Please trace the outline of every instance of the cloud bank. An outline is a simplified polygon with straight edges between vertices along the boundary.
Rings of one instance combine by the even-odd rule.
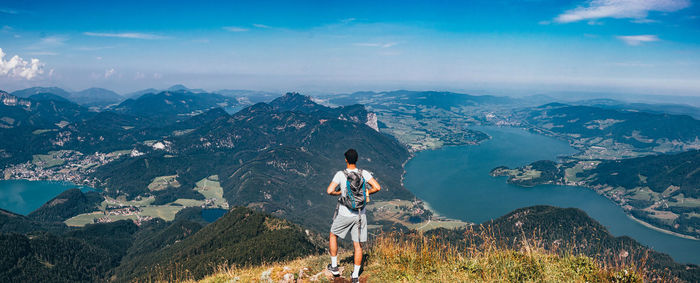
[[[3,59],[6,55],[0,47],[0,76],[5,76],[9,77],[22,78],[30,80],[43,73],[44,64],[37,59],[32,58],[29,62],[16,55],[8,60]]]
[[[156,39],[164,39],[168,37],[166,37],[154,34],[146,33],[106,33],[88,32],[84,32],[83,34],[88,36],[101,37],[112,37],[119,38],[142,39],[147,39],[151,40]]]
[[[369,47],[373,47],[388,48],[392,47],[398,44],[399,43],[394,42],[382,43],[364,42],[362,43],[354,43],[355,46]]]
[[[231,26],[225,26],[227,27],[223,27],[223,29],[228,31],[235,32],[245,32],[249,30],[246,28]]]
[[[636,46],[640,45],[644,43],[653,42],[659,41],[660,39],[655,35],[634,35],[632,36],[617,36],[617,38],[621,40],[627,44],[632,46]]]
[[[565,12],[554,19],[555,22],[562,23],[568,23],[587,20],[594,20],[604,18],[619,18],[617,19],[627,18],[636,19],[638,23],[643,21],[648,16],[649,12],[674,12],[685,8],[691,5],[690,0],[589,0],[586,4]]]

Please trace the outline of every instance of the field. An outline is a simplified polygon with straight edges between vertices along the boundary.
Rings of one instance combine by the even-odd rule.
[[[40,165],[45,168],[49,168],[62,165],[66,162],[65,161],[57,156],[57,152],[53,151],[46,154],[41,154],[33,155],[33,158],[32,163],[35,165]]]
[[[177,213],[182,209],[186,207],[204,206],[228,209],[228,204],[226,200],[223,196],[223,190],[219,183],[217,175],[212,175],[197,182],[194,190],[205,196],[205,200],[186,199],[184,198],[178,199],[173,202],[163,205],[151,205],[155,200],[154,196],[144,197],[140,196],[133,200],[126,200],[123,196],[115,199],[107,197],[98,207],[99,211],[81,214],[66,220],[65,223],[70,226],[82,226],[93,223],[98,219],[105,216],[104,210],[112,209],[116,209],[132,207],[140,211],[117,215],[108,215],[112,221],[127,219],[136,220],[140,217],[147,217],[160,218],[168,221],[172,221]],[[163,176],[155,178],[149,186],[150,190],[160,190],[165,189],[171,186],[180,186],[176,179],[177,175]]]
[[[212,201],[215,206],[223,208],[228,208],[228,204],[226,200],[223,196],[223,189],[220,185],[218,175],[212,175],[197,182],[196,185],[195,190],[205,196],[206,199]]]
[[[167,176],[161,176],[154,178],[154,180],[148,185],[148,189],[151,191],[158,191],[166,189],[169,187],[179,187],[180,185],[178,181],[176,180],[177,176],[178,175],[171,175]]]

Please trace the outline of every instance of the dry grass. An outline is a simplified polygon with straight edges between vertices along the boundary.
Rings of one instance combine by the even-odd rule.
[[[524,241],[521,250],[504,249],[495,244],[494,238],[483,234],[478,237],[483,242],[479,245],[461,249],[436,239],[417,235],[401,237],[379,237],[372,246],[367,267],[373,279],[378,282],[642,282],[644,278],[642,269],[632,266],[625,266],[599,263],[589,257],[581,255],[560,255],[546,251],[535,241]]]
[[[361,276],[362,282],[641,282],[645,281],[643,266],[644,260],[636,262],[627,258],[623,261],[609,262],[599,262],[589,257],[571,252],[564,255],[544,249],[534,237],[527,237],[523,234],[519,249],[503,248],[489,232],[481,232],[466,236],[468,244],[460,248],[435,238],[429,238],[419,233],[406,235],[402,234],[385,234],[378,237],[366,248],[366,258]],[[242,267],[223,265],[213,270],[212,274],[198,282],[328,282],[333,279],[322,273],[329,261],[328,255],[317,255],[295,260],[249,267]],[[352,268],[351,251],[346,251],[338,256],[344,269],[343,275],[348,279]],[[196,282],[185,274],[161,274],[162,281],[179,281]]]

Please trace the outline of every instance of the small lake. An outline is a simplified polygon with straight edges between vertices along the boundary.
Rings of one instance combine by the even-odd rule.
[[[219,208],[207,208],[209,209],[204,209],[201,211],[201,215],[204,220],[210,223],[211,223],[217,220],[221,217],[228,212],[228,210]]]
[[[475,146],[450,146],[435,150],[418,152],[415,157],[406,164],[405,186],[443,216],[477,223],[481,223],[504,215],[518,208],[535,205],[551,205],[561,207],[575,207],[583,210],[606,227],[615,236],[627,235],[655,250],[669,254],[678,262],[700,264],[700,241],[685,239],[653,230],[642,225],[629,218],[620,207],[610,200],[587,188],[566,186],[546,185],[524,188],[506,183],[506,177],[492,177],[488,174],[492,168],[502,165],[513,167],[525,165],[543,159],[556,160],[558,156],[574,154],[576,150],[570,147],[567,143],[548,137],[531,133],[523,129],[491,127],[473,127],[490,135],[492,139]]]
[[[0,183],[0,208],[19,214],[26,215],[40,207],[45,203],[68,189],[79,188],[84,191],[93,190],[90,187],[78,186],[70,182],[52,181],[7,180],[2,180]]]

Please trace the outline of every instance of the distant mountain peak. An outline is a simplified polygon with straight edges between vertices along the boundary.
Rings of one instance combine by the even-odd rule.
[[[178,92],[182,91],[196,93],[205,93],[207,92],[203,89],[193,89],[189,88],[182,84],[176,84],[166,89],[166,91]]]
[[[316,103],[308,96],[295,92],[289,92],[284,95],[268,103],[274,108],[279,111],[300,111],[305,112],[316,111],[320,109],[324,109],[327,108]]]
[[[19,90],[12,92],[12,95],[19,97],[25,98],[35,94],[44,93],[49,93],[57,95],[65,98],[69,98],[71,94],[69,92],[58,87],[32,87],[25,89]]]
[[[186,90],[190,90],[185,85],[181,84],[177,84],[172,86],[166,89],[169,91],[175,91]]]

